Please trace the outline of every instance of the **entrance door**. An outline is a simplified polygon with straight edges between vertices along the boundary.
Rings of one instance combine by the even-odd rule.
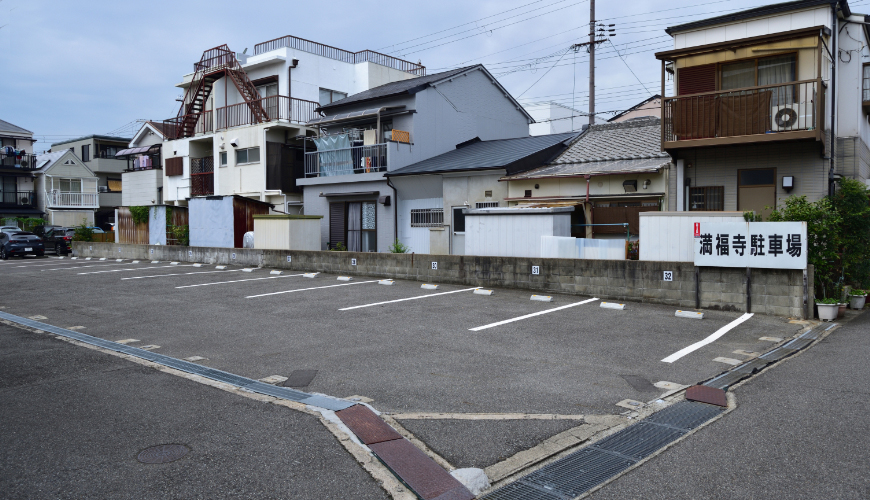
[[[465,236],[465,216],[462,211],[468,207],[466,206],[452,207],[452,230],[451,253],[453,255],[465,255],[465,244],[464,240]]]
[[[751,170],[738,170],[738,205],[737,207],[739,211],[753,211],[757,214],[760,214],[766,221],[772,209],[765,209],[765,207],[775,207],[776,203],[776,184],[775,186],[776,174],[775,169],[751,169]]]

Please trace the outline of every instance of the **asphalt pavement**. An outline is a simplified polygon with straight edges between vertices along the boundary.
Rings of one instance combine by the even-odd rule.
[[[100,352],[61,341],[48,334],[39,334],[0,324],[0,498],[54,499],[201,498],[385,499],[389,497],[315,417],[283,407],[242,397]],[[191,451],[175,462],[145,465],[136,459],[143,449],[162,444],[182,444]]]
[[[867,415],[870,339],[870,315],[865,312],[832,333],[818,344],[758,375],[734,390],[738,405],[737,409],[590,496],[596,500],[640,498],[647,499],[719,499],[742,498],[833,499],[870,499],[870,420]]]

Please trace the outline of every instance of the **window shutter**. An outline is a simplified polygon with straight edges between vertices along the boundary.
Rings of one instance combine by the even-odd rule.
[[[172,158],[166,158],[165,162],[166,176],[178,176],[183,175],[183,157],[176,157]]]
[[[685,95],[716,91],[716,64],[705,65],[682,68],[678,69],[678,95]]]
[[[343,243],[346,247],[345,228],[346,219],[345,216],[345,202],[336,202],[334,203],[330,203],[329,222],[329,239],[330,247],[334,248],[337,243]]]

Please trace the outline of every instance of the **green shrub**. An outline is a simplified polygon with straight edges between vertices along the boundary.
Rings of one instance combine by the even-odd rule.
[[[83,219],[82,225],[75,227],[75,232],[73,237],[73,241],[77,241],[92,242],[93,238],[94,230],[88,225],[87,219]]]
[[[34,218],[16,217],[15,220],[19,228],[20,228],[24,231],[32,231],[36,226],[43,225],[47,225],[47,220],[40,218]]]
[[[403,244],[397,238],[394,243],[388,248],[391,253],[408,253],[410,249],[409,247]]]
[[[148,222],[149,211],[149,207],[145,206],[129,206],[132,218],[134,224],[142,224]]]
[[[335,244],[329,249],[332,251],[347,251],[347,248],[345,244],[341,242],[339,242]]]
[[[830,305],[835,305],[839,303],[837,299],[831,298],[826,298],[817,300],[816,301],[817,304]]]

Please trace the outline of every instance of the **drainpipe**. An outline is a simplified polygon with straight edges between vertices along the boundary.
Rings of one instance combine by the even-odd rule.
[[[834,174],[836,158],[837,132],[837,123],[836,119],[837,103],[837,85],[838,61],[839,57],[838,50],[838,9],[839,1],[835,1],[831,3],[832,11],[832,19],[833,37],[832,52],[833,58],[832,65],[831,88],[832,93],[831,98],[832,103],[831,110],[831,144],[830,165],[828,179],[828,195],[832,197],[834,194]]]
[[[397,190],[395,186],[391,184],[391,179],[388,177],[386,177],[388,186],[392,188],[393,194],[394,218],[394,243],[398,238],[398,232],[397,209],[398,202],[397,197]]]
[[[376,139],[376,143],[379,144],[382,142],[381,139],[381,112],[388,108],[389,107],[383,106],[385,107],[380,107],[377,111],[377,122]]]

